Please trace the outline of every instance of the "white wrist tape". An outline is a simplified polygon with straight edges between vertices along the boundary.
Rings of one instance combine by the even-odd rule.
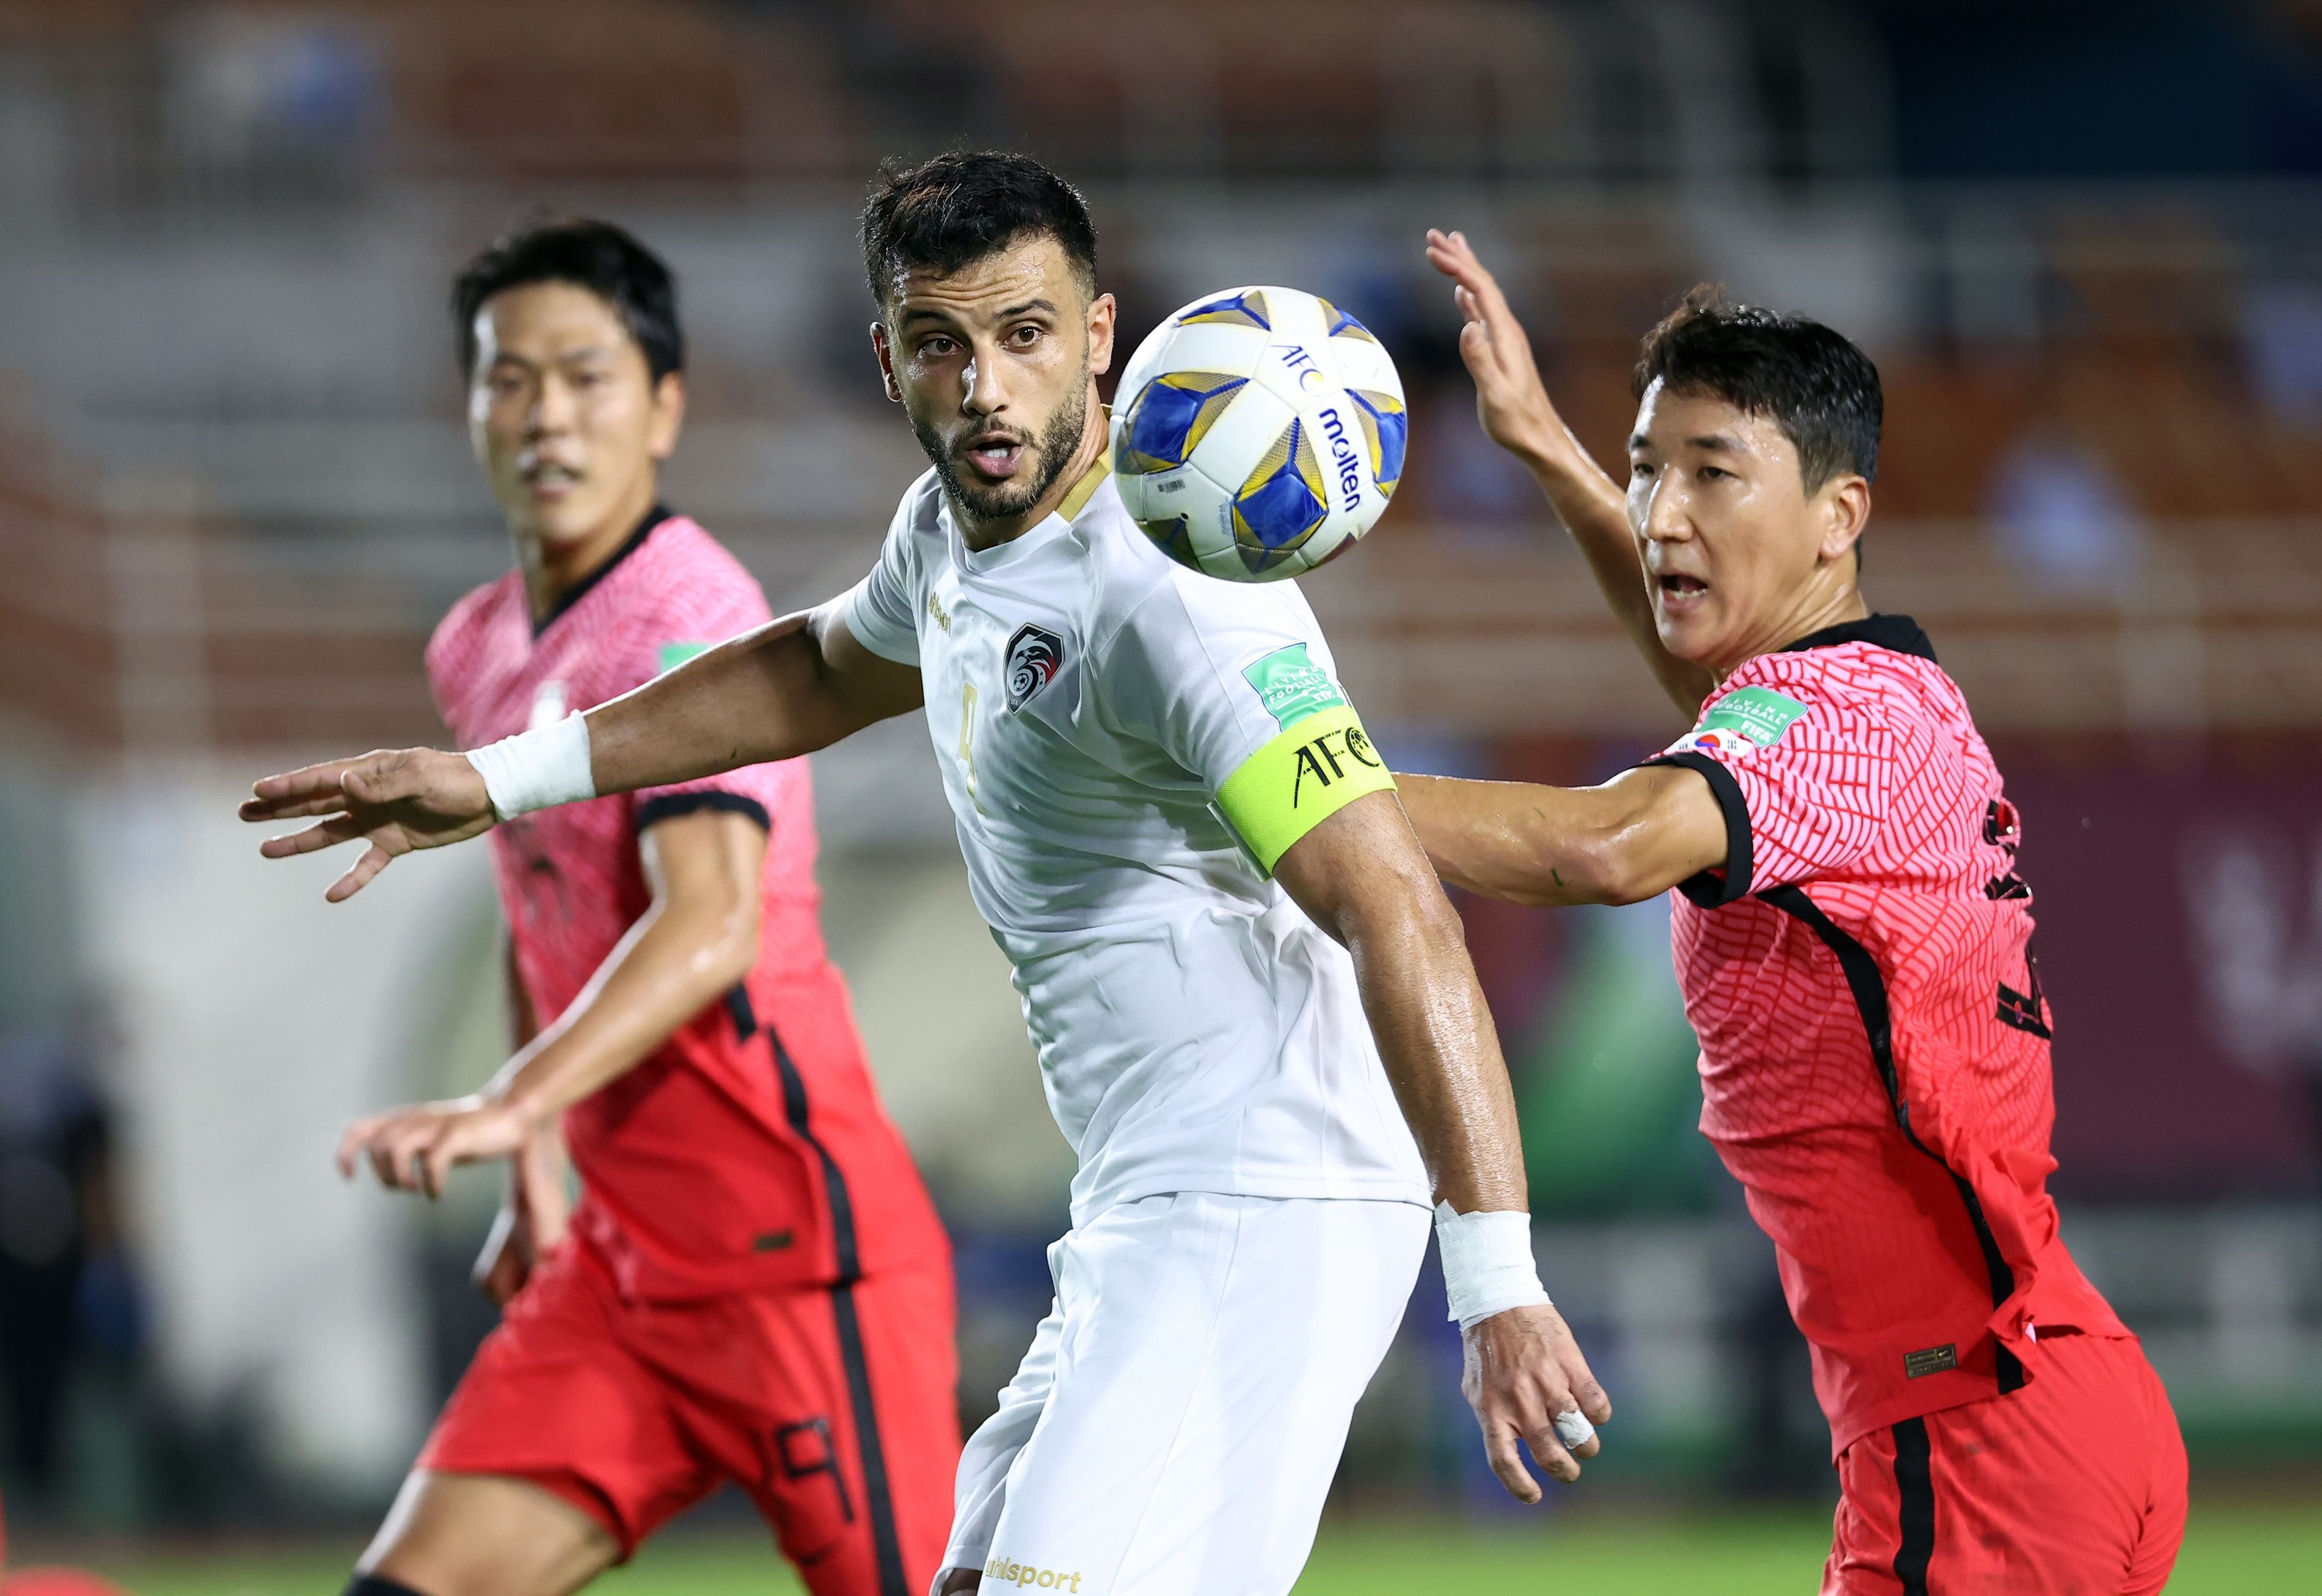
[[[1539,1278],[1532,1252],[1530,1216],[1522,1212],[1455,1213],[1448,1203],[1439,1202],[1435,1210],[1437,1236],[1451,1318],[1466,1330],[1482,1320],[1514,1308],[1549,1304],[1550,1300]]]
[[[584,716],[575,713],[547,726],[517,734],[468,752],[466,757],[482,777],[496,815],[504,821],[531,811],[596,797],[589,734]]]

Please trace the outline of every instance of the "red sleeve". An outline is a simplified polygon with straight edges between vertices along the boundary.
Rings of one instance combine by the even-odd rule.
[[[1707,780],[1724,814],[1730,846],[1724,866],[1681,885],[1694,901],[1713,907],[1773,887],[1798,884],[1849,869],[1868,853],[1886,825],[1905,760],[1882,704],[1790,679],[1778,686],[1732,686],[1708,705],[1696,725],[1668,751],[1644,762],[1692,768]]]
[[[736,565],[728,572],[698,570],[687,573],[690,579],[670,585],[645,624],[628,629],[621,652],[623,680],[617,690],[626,692],[706,650],[771,619],[771,613],[757,585]],[[746,767],[692,781],[638,789],[632,794],[634,823],[639,832],[660,821],[708,808],[747,815],[770,832],[795,780],[794,762]]]

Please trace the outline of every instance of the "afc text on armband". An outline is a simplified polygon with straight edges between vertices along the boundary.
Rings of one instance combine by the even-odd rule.
[[[1363,728],[1358,724],[1328,732],[1298,748],[1293,768],[1293,789],[1290,801],[1294,810],[1299,807],[1305,783],[1311,778],[1326,790],[1347,776],[1348,762],[1374,771],[1385,769]]]

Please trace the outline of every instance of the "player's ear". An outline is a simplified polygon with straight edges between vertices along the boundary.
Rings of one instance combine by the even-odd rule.
[[[1851,554],[1866,526],[1871,506],[1871,489],[1869,481],[1858,474],[1843,473],[1824,484],[1815,496],[1822,533],[1818,552],[1824,561],[1833,561]]]
[[[870,324],[869,331],[881,371],[885,396],[890,402],[901,403],[902,395],[894,371],[892,348],[885,324],[882,317]]]
[[[1092,375],[1102,375],[1110,369],[1113,350],[1117,319],[1117,306],[1113,295],[1102,292],[1091,302],[1088,314],[1089,364]]]
[[[666,461],[674,451],[682,425],[687,402],[687,393],[681,372],[672,371],[663,374],[654,387],[654,415],[649,443],[650,456],[656,461]]]

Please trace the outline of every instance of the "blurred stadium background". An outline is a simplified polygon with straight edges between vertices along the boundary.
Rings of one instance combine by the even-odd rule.
[[[1524,479],[1479,434],[1419,230],[1463,226],[1502,269],[1584,440],[1616,458],[1635,336],[1696,279],[1833,322],[1880,360],[1889,415],[1867,570],[1873,604],[1918,615],[1970,698],[2025,813],[2057,1035],[2059,1191],[2072,1244],[2169,1380],[2195,1456],[2197,1514],[2180,1591],[2322,1590],[2322,5],[2248,2],[1222,0],[968,7],[930,0],[0,0],[0,1481],[19,1550],[98,1564],[150,1591],[334,1590],[491,1313],[464,1280],[498,1187],[476,1173],[436,1209],[338,1184],[327,1153],[350,1116],[480,1081],[502,1046],[495,910],[480,853],[430,857],[345,910],[319,900],[332,865],[261,868],[231,807],[251,775],[315,754],[440,737],[418,664],[432,622],[508,552],[467,451],[443,296],[456,262],[535,205],[605,213],[664,251],[682,278],[694,412],[668,491],[745,558],[781,610],[852,581],[921,459],[876,388],[851,220],[874,161],[965,141],[1028,148],[1086,187],[1131,342],[1179,301],[1227,283],[1281,280],[1330,294],[1384,335],[1413,397],[1410,474],[1378,535],[1306,585],[1383,744],[1405,766],[1581,782],[1605,775],[1678,730]],[[1705,1147],[1659,906],[1550,915],[1463,906],[1519,1080],[1546,1271],[1621,1406],[1605,1459],[1543,1516],[1509,1511],[1480,1463],[1431,1282],[1359,1418],[1312,1589],[1417,1590],[1568,1576],[1599,1591],[1810,1589],[1835,1486],[1769,1254]],[[1003,966],[970,906],[921,728],[901,722],[818,760],[829,922],[891,1101],[960,1244],[965,1418],[981,1418],[1046,1301],[1042,1245],[1062,1227],[1070,1155],[1047,1117]],[[779,1588],[753,1521],[718,1504],[626,1580],[636,1590]]]

